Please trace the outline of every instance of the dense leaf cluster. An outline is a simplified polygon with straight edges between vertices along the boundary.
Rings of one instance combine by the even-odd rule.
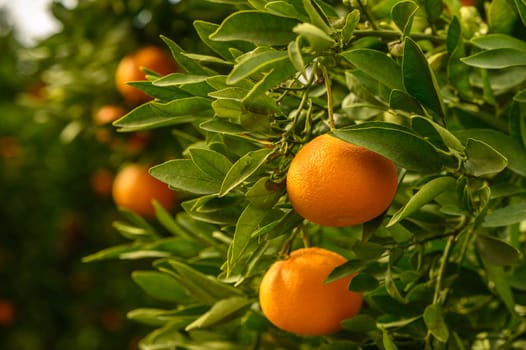
[[[526,194],[526,4],[521,0],[497,0],[467,7],[455,0],[349,1],[295,0],[291,1],[239,0],[214,0],[237,8],[219,24],[197,19],[193,27],[210,52],[190,53],[168,37],[162,37],[182,71],[162,77],[150,73],[149,81],[134,84],[156,98],[136,108],[113,124],[124,132],[168,127],[184,149],[180,157],[151,167],[151,174],[183,194],[182,210],[174,217],[157,206],[160,230],[131,213],[114,226],[131,242],[95,253],[85,260],[154,258],[152,270],[135,272],[132,277],[147,293],[166,302],[166,309],[139,308],[129,313],[129,318],[158,327],[141,342],[142,349],[277,349],[423,349],[522,348],[524,344],[526,298],[524,249],[525,245]],[[337,229],[312,225],[295,213],[287,199],[284,185],[289,162],[300,147],[315,136],[328,132],[348,142],[365,146],[393,160],[400,169],[400,186],[394,202],[384,215],[360,226]],[[275,329],[262,315],[257,302],[258,283],[263,272],[285,251],[308,244],[325,247],[345,255],[350,261],[332,272],[329,281],[359,271],[348,288],[365,293],[365,306],[359,317],[343,321],[343,331],[330,337],[301,339]]]

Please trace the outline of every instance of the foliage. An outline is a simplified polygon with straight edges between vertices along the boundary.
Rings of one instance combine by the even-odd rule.
[[[114,259],[150,261],[151,267],[134,272],[131,277],[148,294],[162,301],[164,306],[142,307],[128,313],[129,318],[155,328],[140,343],[141,349],[272,349],[281,348],[294,349],[462,349],[523,348],[525,339],[524,307],[526,302],[524,284],[526,140],[526,36],[526,6],[522,0],[496,0],[467,7],[457,0],[349,1],[296,0],[282,1],[250,0],[212,0],[196,4],[223,5],[230,13],[217,21],[198,18],[192,24],[203,46],[188,47],[169,29],[158,32],[183,71],[162,77],[154,76],[139,86],[157,99],[135,108],[113,124],[121,133],[147,131],[174,142],[176,155],[153,166],[149,172],[181,193],[184,199],[179,212],[173,215],[157,205],[157,222],[151,223],[127,211],[114,226],[128,241],[87,256],[85,262]],[[292,157],[302,145],[321,133],[330,133],[344,140],[367,147],[395,161],[401,172],[397,196],[385,215],[359,226],[335,229],[306,222],[290,207],[284,188],[287,169]],[[347,257],[350,261],[332,272],[330,281],[359,271],[350,288],[364,293],[365,305],[359,316],[342,322],[344,330],[331,336],[301,338],[278,330],[263,317],[256,300],[261,276],[282,252],[306,245],[326,247]]]

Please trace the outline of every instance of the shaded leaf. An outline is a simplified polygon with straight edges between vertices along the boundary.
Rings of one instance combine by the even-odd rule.
[[[271,149],[263,148],[246,154],[235,162],[229,170],[222,182],[221,187],[219,192],[219,196],[224,196],[241,184],[259,169],[265,162],[267,158],[271,153]]]
[[[428,141],[417,135],[411,130],[396,124],[381,122],[369,122],[336,130],[331,133],[341,139],[348,142],[365,147],[392,160],[399,166],[411,170],[422,172],[436,172],[440,170],[444,164],[444,159]]]
[[[134,271],[132,274],[132,279],[149,295],[159,300],[169,302],[179,302],[189,296],[184,289],[171,277],[165,273],[154,271]]]
[[[191,330],[206,328],[228,320],[252,303],[252,301],[244,297],[235,297],[221,300],[214,304],[210,310],[203,314],[197,319],[185,328],[186,331],[193,331]]]
[[[424,311],[424,321],[427,327],[433,336],[438,340],[442,342],[446,342],[449,337],[449,331],[446,323],[444,317],[442,309],[438,304],[431,304],[426,307]]]
[[[439,116],[443,118],[445,116],[445,112],[437,80],[430,67],[425,56],[415,41],[407,36],[404,41],[404,52],[402,60],[402,71],[405,90],[423,104]]]
[[[285,45],[295,39],[295,35],[291,30],[299,22],[290,18],[276,16],[266,12],[250,10],[234,12],[224,20],[216,31],[209,36],[213,40],[224,41],[241,40],[263,45]],[[242,31],[238,30],[243,27]]]
[[[396,25],[400,30],[403,34],[403,36],[407,36],[410,32],[412,27],[413,18],[418,10],[418,5],[411,1],[401,1],[396,3],[393,7],[391,11],[391,16]]]
[[[376,320],[371,316],[367,314],[359,314],[352,318],[341,321],[342,328],[349,332],[358,333],[364,333],[375,330],[377,329]]]
[[[513,225],[521,222],[526,221],[526,201],[508,205],[508,206],[496,209],[488,214],[485,219],[483,225],[486,227],[499,227]]]
[[[476,237],[477,246],[480,253],[488,263],[497,266],[503,266],[510,265],[517,261],[520,256],[520,252],[518,250],[502,240],[485,234],[479,233]]]
[[[468,139],[467,141],[465,150],[467,157],[463,165],[467,174],[478,176],[495,174],[506,168],[508,161],[504,156],[492,147],[481,141],[474,139]]]

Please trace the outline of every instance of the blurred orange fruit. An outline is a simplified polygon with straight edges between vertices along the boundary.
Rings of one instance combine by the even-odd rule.
[[[145,46],[126,56],[120,61],[116,69],[115,78],[116,87],[128,103],[135,105],[146,102],[152,99],[152,98],[140,90],[128,84],[128,82],[143,81],[147,79],[143,68],[153,71],[161,75],[165,75],[177,71],[177,66],[170,54],[161,48],[154,46]]]
[[[93,119],[96,125],[103,125],[111,123],[125,115],[127,111],[124,107],[117,105],[109,104],[101,107],[97,110],[93,116]]]
[[[135,164],[130,164],[123,167],[117,174],[113,182],[112,193],[114,201],[118,206],[126,208],[138,214],[148,218],[155,218],[155,210],[152,201],[157,200],[167,211],[171,211],[177,206],[177,199],[176,192],[171,190],[168,185],[158,180],[150,175],[146,166]]]
[[[301,148],[292,161],[287,174],[287,190],[290,201],[295,210],[302,216],[308,220],[321,225],[338,227],[357,225],[368,221],[382,214],[390,205],[396,193],[398,180],[396,166],[392,161],[366,148],[351,144],[330,135],[326,134],[315,138]]]

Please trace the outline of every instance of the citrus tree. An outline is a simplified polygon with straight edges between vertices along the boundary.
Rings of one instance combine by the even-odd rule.
[[[159,33],[177,65],[177,71],[163,76],[145,66],[147,80],[129,83],[153,99],[134,108],[112,124],[122,133],[170,131],[175,155],[151,165],[149,173],[176,192],[181,205],[173,211],[154,201],[156,219],[144,218],[126,208],[114,226],[128,241],[89,255],[83,261],[146,259],[152,267],[132,272],[132,279],[148,294],[164,303],[164,307],[143,305],[128,313],[129,318],[153,328],[140,343],[140,349],[519,349],[525,347],[525,251],[526,189],[526,5],[523,0],[494,0],[467,4],[456,0],[321,1],[211,0],[228,6],[232,11],[216,22],[196,18],[192,25],[205,49],[187,50],[169,32]],[[309,247],[338,257],[297,259],[298,250]],[[348,311],[326,316],[331,309]],[[320,135],[324,142],[313,144]]]

